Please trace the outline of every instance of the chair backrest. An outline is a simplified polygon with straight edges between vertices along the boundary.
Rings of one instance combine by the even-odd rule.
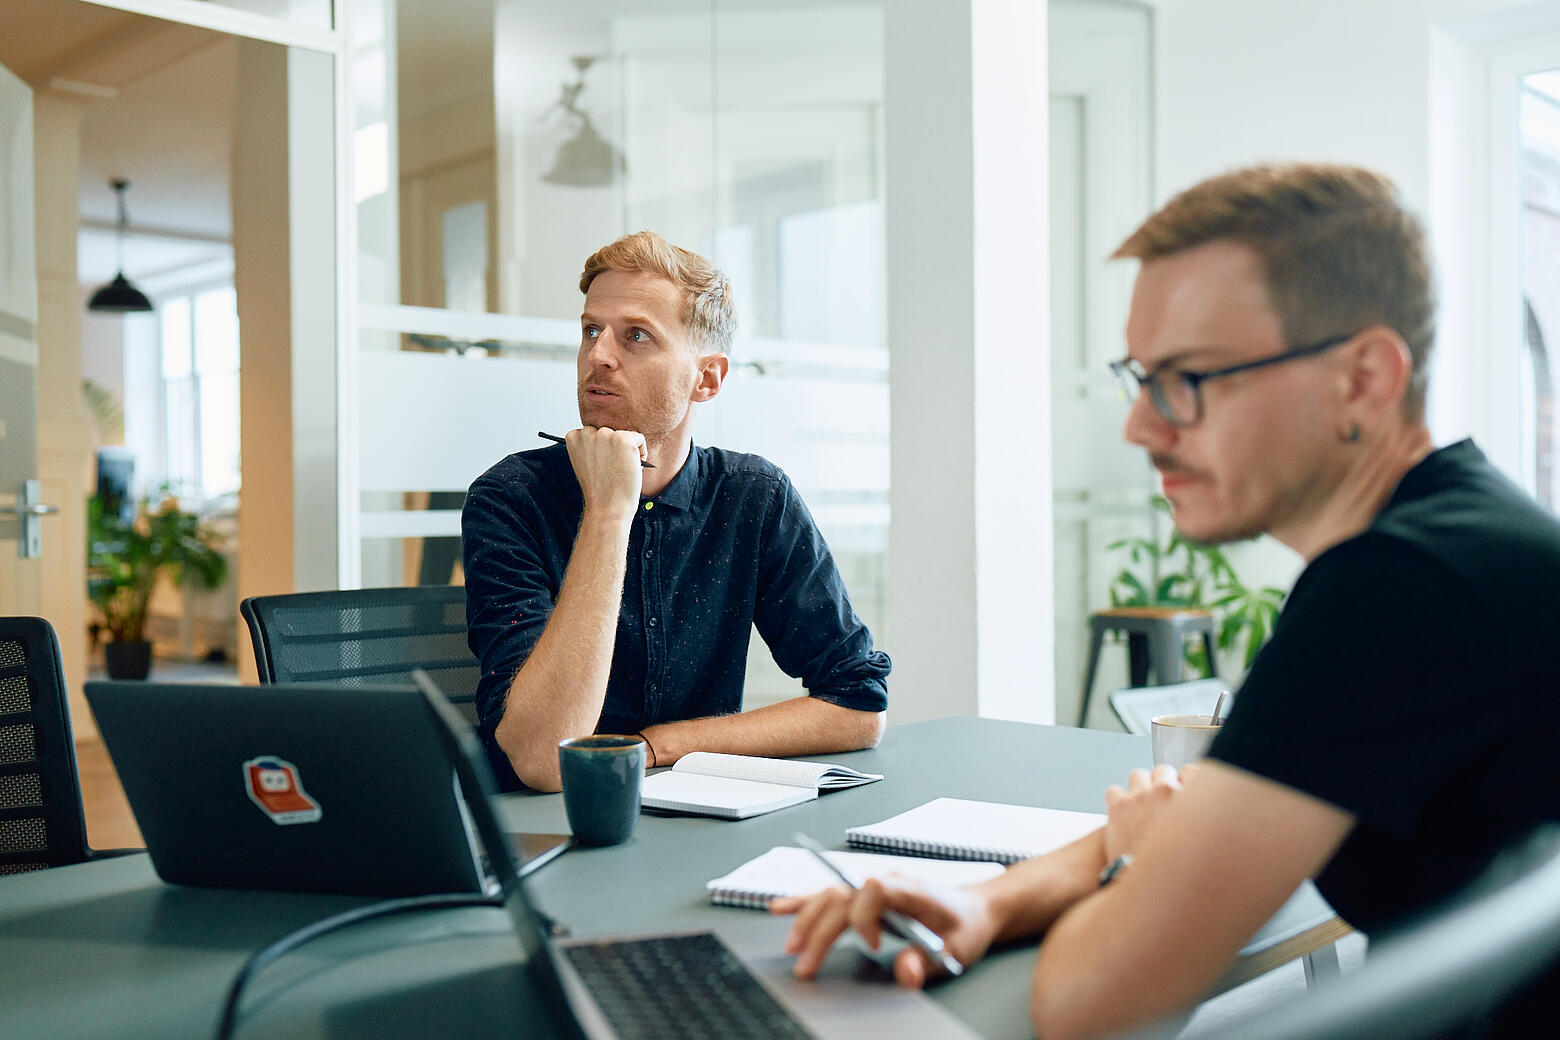
[[[1108,695],[1111,707],[1129,733],[1143,735],[1150,733],[1150,721],[1154,716],[1164,714],[1211,714],[1220,692],[1228,690],[1232,693],[1230,680],[1211,678],[1158,686],[1136,687],[1113,691]],[[1226,700],[1225,712],[1229,711],[1232,701]]]
[[[82,861],[89,858],[76,760],[60,647],[50,623],[35,617],[0,617],[0,876]]]
[[[1447,902],[1383,941],[1372,941],[1364,966],[1312,995],[1293,1002],[1268,1005],[1199,1036],[1200,1040],[1437,1040],[1450,1036],[1481,1035],[1492,1014],[1501,1014],[1502,1026],[1521,1023],[1528,998],[1538,996],[1552,1015],[1554,994],[1533,991],[1534,983],[1552,988],[1560,968],[1560,825],[1546,824],[1499,858],[1484,876]],[[1134,1037],[1171,1037],[1179,1031],[1179,1023],[1163,1031],[1136,1033]],[[1500,1035],[1548,1035],[1554,1021],[1545,1021],[1541,1033],[1520,1032]]]
[[[481,668],[467,645],[464,589],[459,586],[417,586],[300,593],[248,598],[239,607],[250,631],[262,683],[320,683],[359,686],[411,683],[414,668],[428,673],[466,721],[476,725],[475,695]]]

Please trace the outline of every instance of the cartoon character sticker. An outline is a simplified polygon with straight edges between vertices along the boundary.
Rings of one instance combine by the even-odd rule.
[[[293,764],[275,756],[261,756],[244,763],[246,790],[250,799],[278,825],[285,825],[318,822],[322,816],[322,809],[303,789],[298,769]]]

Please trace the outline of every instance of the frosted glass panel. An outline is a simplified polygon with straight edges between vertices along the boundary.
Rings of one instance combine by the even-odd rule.
[[[575,379],[573,362],[464,357],[435,353],[393,351],[362,353],[359,377],[360,394],[366,406],[359,410],[361,443],[373,448],[364,452],[360,477],[362,492],[465,490],[475,478],[506,454],[543,445],[535,436],[537,430],[566,430],[578,425],[574,391]]]

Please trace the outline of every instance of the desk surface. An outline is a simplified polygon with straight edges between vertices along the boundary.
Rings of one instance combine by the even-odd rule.
[[[749,910],[709,905],[703,884],[804,829],[831,847],[844,847],[845,827],[882,818],[942,795],[1101,811],[1103,788],[1149,760],[1148,738],[966,717],[891,727],[878,749],[828,758],[887,776],[883,782],[825,795],[813,802],[737,823],[689,817],[643,817],[631,842],[614,848],[572,850],[529,879],[537,903],[581,936],[727,925],[773,930],[777,955],[788,923]],[[211,1036],[224,989],[248,953],[293,928],[367,900],[332,896],[179,888],[158,882],[146,856],[132,856],[0,879],[0,1035],[38,1037]],[[238,1036],[420,1036],[428,1034],[536,1035],[536,1010],[515,997],[523,990],[519,950],[504,912],[470,908],[364,924],[305,947],[267,970],[248,990]],[[998,951],[965,977],[936,986],[933,998],[987,1037],[1028,1036],[1026,999],[1032,947]],[[1307,887],[1254,938],[1239,972],[1248,975],[1336,937],[1339,927],[1325,903]],[[567,831],[561,796],[521,794],[500,799],[500,815],[516,830]]]

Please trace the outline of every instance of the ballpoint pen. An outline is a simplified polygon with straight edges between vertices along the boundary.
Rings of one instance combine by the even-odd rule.
[[[561,444],[566,443],[566,439],[562,436],[556,435],[541,431],[538,431],[537,436],[550,441]],[[640,465],[644,468],[656,468],[654,465],[646,460],[640,460]]]
[[[962,964],[948,952],[940,936],[920,922],[891,909],[885,909],[880,918],[886,930],[913,945],[935,963],[939,964],[952,976],[960,976],[964,969]],[[802,832],[794,832],[793,839],[801,847],[809,852],[836,877],[853,890],[860,890],[862,885],[827,857],[825,849],[818,842]]]

